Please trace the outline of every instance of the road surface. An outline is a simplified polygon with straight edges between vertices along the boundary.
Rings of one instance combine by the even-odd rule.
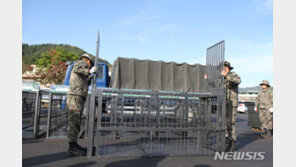
[[[237,115],[237,132],[238,130],[237,145],[238,151],[243,152],[249,151],[250,152],[265,152],[264,156],[264,160],[214,160],[214,156],[203,156],[181,157],[159,157],[155,158],[137,157],[129,157],[95,158],[79,157],[70,157],[67,153],[67,149],[68,147],[66,138],[58,138],[30,140],[24,140],[22,144],[22,160],[23,166],[33,166],[35,167],[40,166],[44,167],[51,166],[60,167],[58,166],[81,167],[88,167],[92,166],[105,167],[167,167],[165,166],[174,167],[238,167],[271,167],[273,164],[273,137],[262,136],[259,131],[250,130],[247,124],[248,115],[245,113]],[[86,146],[86,140],[80,140],[79,143],[84,146]]]

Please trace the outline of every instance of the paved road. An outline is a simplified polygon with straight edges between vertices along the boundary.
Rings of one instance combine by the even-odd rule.
[[[29,140],[23,141],[23,166],[43,166],[41,167],[51,166],[60,167],[58,166],[81,167],[97,166],[108,167],[162,167],[166,166],[173,167],[226,167],[236,166],[243,167],[249,166],[254,167],[271,167],[273,159],[273,139],[267,136],[263,136],[257,131],[250,130],[247,124],[247,114],[238,114],[237,119],[237,124],[238,134],[237,143],[238,151],[266,152],[264,160],[214,160],[214,156],[205,156],[183,157],[171,157],[143,158],[118,157],[108,158],[94,158],[78,157],[74,158],[67,155],[67,140],[64,138],[47,139]],[[81,139],[80,144],[85,145],[85,141]]]

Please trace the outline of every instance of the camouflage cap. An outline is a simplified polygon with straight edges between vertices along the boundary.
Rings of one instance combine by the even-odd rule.
[[[94,64],[92,58],[87,54],[82,54],[79,58],[80,61],[82,58],[87,58],[91,61],[92,65]]]
[[[224,66],[228,66],[230,69],[231,71],[233,68],[232,66],[231,68],[230,62],[226,61],[224,61]]]
[[[264,85],[268,85],[266,86],[270,87],[269,82],[267,80],[263,80],[262,83],[258,84],[261,86]]]

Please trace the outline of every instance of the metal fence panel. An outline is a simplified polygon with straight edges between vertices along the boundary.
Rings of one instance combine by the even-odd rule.
[[[35,91],[22,91],[22,137],[25,138],[34,138],[33,131],[34,125],[34,121],[36,101],[36,94],[39,92]]]
[[[218,97],[214,95],[202,93],[188,93],[166,92],[135,91],[125,90],[101,89],[96,89],[92,92],[93,98],[92,104],[98,103],[98,108],[95,104],[90,111],[88,138],[88,156],[92,155],[92,147],[96,147],[95,152],[96,156],[173,156],[205,155],[214,154],[214,152],[222,149],[223,135],[225,128],[220,122],[222,114],[216,114],[222,112],[218,105],[220,102]]]
[[[245,103],[246,107],[247,107],[248,117],[248,126],[251,126],[249,127],[254,128],[261,129],[262,125],[260,118],[259,112],[255,112],[254,109],[255,103],[251,102],[246,103],[248,104]]]
[[[49,101],[49,97],[50,91],[40,90],[38,94],[38,96],[36,96],[37,103],[35,113],[36,113],[35,116],[34,130],[34,134],[35,138],[37,138],[41,136],[46,134],[47,124],[47,114]]]
[[[219,92],[223,91],[224,85],[224,79],[225,78],[221,77],[221,71],[222,71],[224,67],[225,47],[225,41],[222,41],[212,46],[207,49],[206,64],[206,73],[208,77],[207,82],[207,89],[206,87],[207,92]]]
[[[47,138],[50,137],[67,137],[68,133],[68,113],[69,111],[67,107],[67,95],[68,94],[64,93],[51,92],[49,95],[49,104],[47,113],[47,130],[46,134]],[[82,121],[80,130],[79,137],[82,138],[85,136],[87,122],[86,116],[88,112],[87,110],[88,102],[88,97],[87,99],[84,106],[84,110],[82,114]]]
[[[23,135],[22,133],[23,138],[37,138],[42,136],[46,134],[46,137],[66,137],[68,132],[68,112],[66,98],[67,93],[56,92],[49,90],[41,90],[39,91],[22,91],[22,123]],[[81,130],[79,136],[81,138],[85,137],[87,121],[86,116],[88,112],[87,109],[89,98],[88,98],[85,104],[85,108],[82,115],[82,121]]]
[[[24,90],[23,92],[22,90],[22,129],[23,129],[22,133],[22,137],[23,139],[30,138],[36,138],[44,134],[45,134],[46,130],[45,127],[46,129],[47,106],[45,105],[44,98],[45,97],[47,92],[41,91],[28,91]]]
[[[52,91],[49,95],[49,104],[47,114],[47,129],[46,136],[49,137],[65,137],[67,136],[68,118],[68,111],[66,105],[66,94],[64,93],[52,93]]]
[[[207,82],[207,86],[206,90],[217,95],[219,99],[217,104],[217,108],[218,106],[220,112],[217,112],[217,114],[221,119],[221,120],[217,122],[221,125],[218,126],[225,126],[226,116],[226,92],[224,84],[224,77],[221,76],[221,73],[224,68],[225,52],[225,42],[224,40],[220,42],[208,48],[207,47],[206,66],[206,74],[208,77]],[[225,150],[225,137],[225,133],[221,133],[222,137],[220,138],[222,139],[221,143],[224,143],[224,144],[221,144],[221,150]]]
[[[88,121],[88,135],[87,156],[90,157],[94,154],[99,157],[104,156],[172,156],[205,155],[214,154],[215,151],[225,151],[225,102],[226,98],[224,84],[224,80],[221,76],[221,72],[224,67],[224,40],[207,49],[207,53],[206,74],[208,75],[206,92],[200,93],[170,92],[157,92],[138,90],[128,90],[106,89],[93,88],[91,93],[89,106]]]

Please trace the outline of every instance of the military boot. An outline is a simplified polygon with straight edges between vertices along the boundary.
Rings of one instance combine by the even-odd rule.
[[[232,141],[231,139],[227,144],[228,144],[228,146],[225,151],[228,152],[230,152],[232,147],[233,142]]]
[[[236,144],[235,143],[237,142],[233,141],[232,140],[231,149],[230,147],[230,152],[235,152],[236,150]]]
[[[70,144],[69,142],[69,146],[68,153],[72,156],[86,156],[87,150],[87,149],[82,147],[75,142],[71,142]]]

